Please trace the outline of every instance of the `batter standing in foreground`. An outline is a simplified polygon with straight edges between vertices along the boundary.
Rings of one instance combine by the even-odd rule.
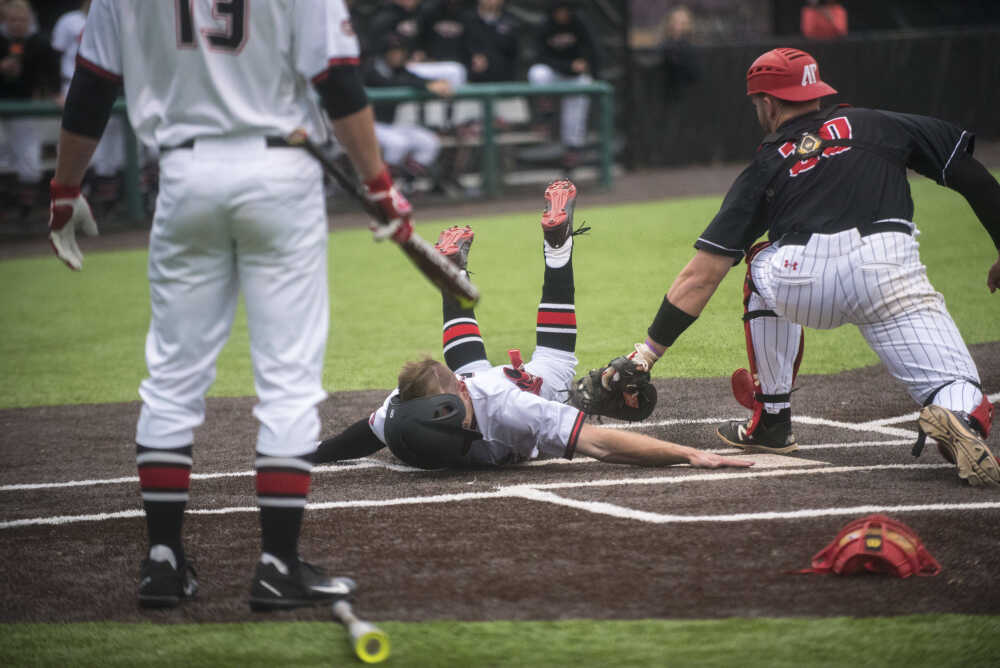
[[[749,420],[722,424],[717,433],[726,442],[749,451],[785,453],[798,449],[791,427],[790,391],[802,354],[802,326],[824,329],[854,323],[893,376],[905,384],[911,397],[925,408],[920,411],[921,448],[925,432],[936,439],[944,457],[957,464],[959,477],[975,485],[1000,486],[1000,465],[985,444],[994,412],[980,385],[977,370],[940,294],[931,287],[919,257],[907,167],[963,194],[1000,250],[1000,185],[972,155],[974,135],[949,123],[928,117],[840,105],[821,109],[820,98],[837,92],[821,80],[816,61],[806,52],[783,47],[760,55],[747,72],[747,90],[766,135],[750,165],[736,179],[716,216],[696,242],[696,255],[675,279],[648,331],[648,336],[629,357],[647,371],[700,313],[729,269],[747,256],[744,321],[751,369],[734,374],[734,393],[754,412]],[[1000,287],[1000,259],[988,270],[987,285],[991,292]],[[766,231],[769,241],[752,245]]]
[[[188,499],[194,429],[204,421],[205,394],[214,379],[216,358],[229,335],[240,291],[245,297],[255,384],[259,400],[253,411],[260,424],[256,445],[256,482],[263,548],[250,589],[252,609],[290,608],[345,596],[353,586],[349,579],[329,577],[298,557],[298,538],[310,483],[311,462],[320,427],[316,405],[327,396],[320,381],[328,329],[327,228],[320,165],[303,150],[287,146],[283,138],[299,127],[320,141],[325,133],[320,110],[307,90],[311,83],[333,120],[334,131],[366,185],[369,198],[386,211],[388,221],[409,224],[410,204],[396,192],[378,152],[371,113],[357,69],[359,47],[342,0],[260,2],[195,0],[148,2],[94,0],[65,106],[56,173],[51,185],[50,239],[56,254],[74,270],[82,266],[74,228],[93,234],[97,227],[78,186],[107,120],[118,84],[124,82],[129,118],[142,142],[159,146],[161,181],[150,238],[148,272],[153,314],[145,346],[149,376],[139,387],[143,402],[136,433],[137,464],[150,544],[148,557],[142,564],[138,597],[144,607],[171,607],[195,593],[197,584],[182,542],[182,520]]]

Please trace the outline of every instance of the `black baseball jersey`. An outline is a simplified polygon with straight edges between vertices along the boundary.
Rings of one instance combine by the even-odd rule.
[[[580,74],[572,70],[572,62],[577,59],[587,60],[590,75],[598,76],[602,66],[602,52],[596,37],[589,24],[580,16],[574,13],[569,23],[561,24],[550,18],[542,27],[537,40],[538,54],[538,62],[549,65],[555,72],[568,76]]]
[[[949,165],[963,152],[973,152],[974,135],[940,119],[923,116],[845,106],[811,113],[786,122],[760,145],[752,163],[740,174],[728,192],[718,213],[694,245],[698,249],[731,256],[738,262],[752,243],[766,232],[772,242],[791,232],[831,234],[852,228],[887,221],[912,223],[913,205],[906,173],[907,167],[947,187]],[[795,153],[806,132],[820,139],[815,154]]]

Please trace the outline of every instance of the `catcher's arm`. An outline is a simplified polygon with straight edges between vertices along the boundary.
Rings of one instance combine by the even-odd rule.
[[[582,427],[576,447],[576,452],[605,462],[641,466],[668,466],[685,463],[697,468],[749,467],[753,465],[753,461],[721,456],[627,430],[609,429],[586,424]]]

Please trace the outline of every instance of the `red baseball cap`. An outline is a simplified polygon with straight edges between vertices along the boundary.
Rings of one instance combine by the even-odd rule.
[[[753,63],[747,73],[747,95],[765,93],[786,101],[798,102],[812,100],[838,92],[820,79],[816,60],[809,54],[801,50],[790,48],[777,48],[761,55]]]

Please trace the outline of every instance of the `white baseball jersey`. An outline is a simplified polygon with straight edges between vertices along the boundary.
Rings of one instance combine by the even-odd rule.
[[[81,62],[100,74],[123,79],[130,120],[138,136],[146,144],[174,147],[194,138],[212,136],[285,136],[300,126],[316,138],[326,137],[317,102],[308,84],[334,64],[357,62],[360,49],[343,0],[232,0],[226,3],[215,0],[94,0],[80,48]],[[163,39],[162,31],[174,30],[173,39]]]
[[[53,29],[51,41],[52,48],[61,53],[60,65],[63,93],[65,93],[75,70],[75,62],[86,23],[86,14],[81,10],[68,12],[60,17]]]
[[[571,459],[586,415],[570,405],[520,389],[504,371],[504,365],[487,368],[471,376],[457,376],[464,382],[472,400],[477,429],[483,436],[483,441],[503,451],[513,450],[514,457],[505,461],[564,457]],[[384,428],[389,401],[398,394],[398,389],[393,391],[378,410],[371,415],[368,423],[381,442],[386,443]]]

